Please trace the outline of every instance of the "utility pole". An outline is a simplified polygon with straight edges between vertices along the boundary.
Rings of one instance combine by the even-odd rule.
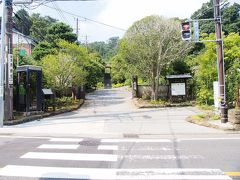
[[[12,29],[13,25],[12,14],[13,10],[12,5],[12,0],[6,0],[6,5],[5,3],[6,11],[6,51],[5,72],[5,119],[8,120],[13,119],[13,56],[12,43],[13,45]]]
[[[4,73],[5,55],[5,33],[6,19],[6,15],[5,0],[3,0],[2,3],[2,11],[1,28],[1,53],[0,70],[0,127],[3,127],[4,115]]]
[[[77,41],[78,43],[79,30],[79,21],[77,17],[76,22],[76,29]]]
[[[219,85],[220,101],[220,102],[221,122],[224,123],[228,122],[227,107],[226,100],[225,81],[224,58],[223,45],[222,30],[221,13],[220,4],[220,0],[214,0],[214,15],[215,23],[216,39],[217,49],[218,67],[218,81]]]

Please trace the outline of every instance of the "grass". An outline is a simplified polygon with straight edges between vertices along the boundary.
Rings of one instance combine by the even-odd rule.
[[[192,119],[200,121],[204,120],[208,115],[206,114],[197,114],[199,115],[195,115],[191,116],[191,120]]]
[[[169,102],[162,100],[155,100],[157,101],[152,100],[151,99],[150,104],[155,105],[165,105]]]
[[[214,110],[214,106],[206,105],[198,105],[199,108],[203,110]]]

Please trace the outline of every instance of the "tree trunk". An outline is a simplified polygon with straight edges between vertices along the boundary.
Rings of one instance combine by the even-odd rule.
[[[156,85],[156,80],[157,70],[155,64],[153,64],[152,69],[152,90],[151,88],[152,91],[151,96],[151,100],[156,101],[157,99],[156,87],[157,83]]]

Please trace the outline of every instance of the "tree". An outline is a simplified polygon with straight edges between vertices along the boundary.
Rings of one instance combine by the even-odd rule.
[[[35,46],[35,47],[32,52],[32,56],[34,60],[39,61],[45,56],[51,54],[55,54],[57,50],[53,48],[51,44],[45,41],[43,41],[41,42]]]
[[[44,40],[47,33],[47,29],[52,25],[57,22],[57,20],[52,18],[48,16],[46,16],[42,17],[39,13],[33,13],[30,18],[32,23],[32,25],[30,29],[30,35],[31,37],[39,42]]]
[[[53,47],[57,47],[57,41],[61,39],[70,42],[76,42],[77,40],[77,36],[74,32],[73,34],[73,29],[68,25],[61,22],[60,23],[56,23],[51,26],[50,27],[47,31],[46,37],[46,41],[51,44],[52,44]]]
[[[213,104],[213,82],[218,80],[217,69],[216,43],[212,42],[205,42],[205,47],[198,56],[189,59],[189,63],[194,73],[194,79],[196,80],[197,100],[200,103],[209,104],[209,105]],[[240,74],[239,76],[240,63],[239,59],[240,55],[240,37],[238,33],[230,33],[229,35],[224,37],[224,52],[226,83],[227,103],[231,103],[236,100],[238,87],[240,83]],[[205,40],[215,39],[215,34],[205,35],[204,41]]]
[[[14,25],[17,30],[25,35],[30,35],[30,29],[32,24],[30,18],[30,17],[27,11],[23,9],[20,9],[22,10],[17,11],[14,16],[13,18],[14,24]]]
[[[232,4],[234,5],[225,8],[223,12],[223,31],[227,34],[231,33],[232,32],[240,32],[240,14],[239,16],[240,9],[240,5],[236,3]]]
[[[89,44],[89,47],[91,51],[95,51],[100,54],[103,60],[107,62],[108,60],[109,62],[111,58],[116,55],[118,51],[118,47],[119,37],[112,37],[106,42],[108,43],[102,42],[94,42]]]
[[[56,55],[49,55],[45,56],[42,60],[42,66],[43,72],[47,82],[47,86],[52,88],[56,91],[62,96],[66,90],[74,84],[81,84],[85,81],[86,73],[82,68],[76,65],[75,60],[74,58],[69,55],[65,53],[60,52]]]
[[[139,21],[135,22],[128,30],[124,36],[123,40],[120,43],[120,51],[123,55],[123,57],[126,61],[137,69],[138,74],[142,77],[148,78],[151,85],[152,93],[151,100],[157,100],[158,98],[159,79],[163,70],[167,65],[176,60],[183,59],[189,50],[190,48],[190,43],[182,41],[179,31],[179,23],[173,20],[172,20],[157,16],[148,16]]]
[[[130,78],[128,65],[125,61],[120,53],[115,56],[111,58],[110,63],[111,61],[111,68],[112,82],[116,84],[119,83],[123,83],[127,80],[126,79]]]
[[[232,4],[234,5],[226,4],[221,7],[222,17],[223,27],[223,31],[227,34],[231,33],[232,32],[240,32],[240,18],[239,13],[240,9],[240,5],[236,3]],[[213,0],[208,1],[210,2],[205,3],[204,2],[202,6],[199,10],[195,11],[191,17],[191,19],[209,19],[214,17],[214,9]],[[199,23],[200,25],[201,33],[206,33],[208,34],[213,33],[215,32],[215,28],[214,21],[203,21]]]

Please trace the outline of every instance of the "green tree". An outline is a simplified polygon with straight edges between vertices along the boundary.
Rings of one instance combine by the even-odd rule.
[[[217,64],[216,47],[216,43],[212,42],[206,42],[205,47],[199,55],[188,60],[190,66],[191,66],[194,73],[194,78],[196,81],[197,99],[199,103],[213,104],[213,82],[218,80],[217,75]],[[240,53],[240,37],[238,33],[230,33],[228,36],[224,37],[224,50],[225,64],[226,84],[227,102],[230,103],[236,100],[237,92],[238,87],[240,83],[240,77],[239,73],[240,65],[239,61]],[[215,39],[215,34],[211,34],[203,39],[205,40]]]
[[[39,13],[33,13],[30,18],[32,23],[32,25],[30,29],[30,35],[31,37],[39,42],[44,40],[47,33],[47,29],[52,25],[57,22],[57,20],[52,18],[48,16],[46,16],[42,17]]]
[[[57,50],[53,48],[51,44],[45,41],[43,41],[41,42],[35,46],[35,47],[32,52],[32,56],[34,60],[39,61],[45,56],[51,54],[55,54]]]
[[[30,35],[30,30],[32,23],[30,17],[28,13],[25,9],[20,9],[22,10],[17,11],[13,17],[14,25],[17,30],[25,35]]]
[[[52,88],[56,91],[62,96],[66,90],[74,84],[83,84],[85,80],[86,74],[86,72],[80,67],[76,65],[75,60],[74,58],[69,55],[65,53],[60,52],[56,55],[49,55],[45,56],[42,60],[42,67],[44,75],[46,79],[47,86]]]
[[[126,79],[130,78],[129,70],[129,66],[128,65],[120,53],[115,56],[111,58],[110,63],[111,61],[111,68],[112,82],[116,84],[119,83],[123,83],[127,80]]]
[[[70,42],[76,42],[77,38],[77,36],[74,32],[73,34],[73,29],[68,25],[64,23],[60,22],[61,23],[56,23],[49,27],[47,31],[46,37],[46,41],[51,44],[52,44],[53,47],[57,47],[57,41],[61,39]]]
[[[179,31],[179,23],[173,20],[157,16],[148,16],[139,21],[136,22],[129,28],[120,44],[120,52],[123,56],[127,63],[130,64],[136,68],[140,77],[147,78],[151,84],[152,94],[151,98],[154,100],[158,99],[157,94],[159,86],[159,80],[162,72],[168,65],[176,60],[183,59],[189,50],[190,48],[190,44],[182,41]]]
[[[118,51],[118,47],[119,37],[111,37],[106,43],[104,42],[96,42],[90,43],[88,47],[89,47],[91,51],[95,51],[101,55],[102,59],[106,62],[110,61],[111,58],[116,55]]]

